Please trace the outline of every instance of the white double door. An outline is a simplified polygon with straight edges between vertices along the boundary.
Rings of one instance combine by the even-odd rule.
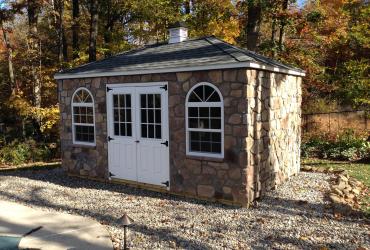
[[[167,86],[162,84],[157,86],[138,86],[120,87],[108,86],[107,91],[108,153],[109,172],[113,179],[115,178],[144,183],[169,187],[169,161],[168,116],[168,97]]]

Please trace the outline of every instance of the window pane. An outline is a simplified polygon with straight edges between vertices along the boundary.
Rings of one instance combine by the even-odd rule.
[[[216,91],[209,97],[207,102],[219,102],[221,101],[218,93]]]
[[[147,110],[148,114],[148,122],[150,123],[154,123],[154,110],[150,109]]]
[[[126,103],[125,107],[131,107],[131,95],[127,94],[125,100],[126,98]]]
[[[200,151],[205,152],[212,152],[211,149],[211,143],[209,142],[201,142],[201,146]]]
[[[126,109],[126,122],[132,122],[131,111],[131,109]]]
[[[211,141],[211,133],[209,132],[199,132],[200,140],[203,141],[207,141],[207,142]]]
[[[126,136],[132,136],[132,124],[131,123],[127,123],[126,125],[127,131]]]
[[[113,95],[113,105],[114,107],[118,107],[119,106],[118,103],[118,95]]]
[[[147,107],[146,95],[145,94],[141,94],[140,96],[141,100],[141,107],[143,108]]]
[[[217,117],[221,117],[221,108],[219,107],[211,107],[210,109],[211,117],[215,118]]]
[[[215,90],[211,87],[206,85],[204,85],[204,101],[207,101],[212,94],[213,94]]]
[[[221,132],[216,132],[212,133],[211,138],[212,136],[212,142],[216,142],[221,143]]]
[[[212,152],[215,153],[221,153],[221,143],[212,143]]]
[[[119,95],[119,105],[120,107],[124,107],[125,105],[125,95]]]
[[[114,123],[114,135],[119,136],[120,135],[119,128],[119,123]]]
[[[122,136],[126,136],[126,124],[124,123],[120,123],[120,135]]]
[[[221,119],[211,119],[211,129],[221,129]]]
[[[195,151],[199,152],[200,150],[200,142],[196,142],[198,141],[194,142],[191,142],[190,145],[190,151]]]
[[[126,121],[125,110],[126,109],[120,109],[120,122],[122,122]]]
[[[188,110],[188,116],[191,117],[198,117],[198,109],[200,108],[194,107],[189,107]]]
[[[141,109],[141,122],[143,123],[147,123],[147,114],[146,109]]]
[[[87,123],[92,124],[93,124],[93,116],[92,115],[88,115],[87,118]]]
[[[198,132],[190,132],[190,140],[193,141],[199,141],[200,139],[200,133]]]
[[[155,107],[157,108],[161,108],[161,95],[159,94],[155,94]]]
[[[154,138],[154,125],[148,125],[148,138]]]
[[[155,123],[160,124],[161,122],[161,110],[155,110]]]
[[[119,120],[119,110],[118,109],[114,109],[113,114],[114,112],[114,122],[118,122]]]
[[[155,138],[159,139],[163,138],[161,136],[161,125],[156,125],[155,128]]]
[[[200,85],[202,86],[198,86],[193,92],[197,95],[196,96],[200,98],[197,98],[201,100],[199,101],[204,101],[204,85]]]
[[[189,127],[192,128],[198,128],[198,119],[190,118],[189,121]]]
[[[201,102],[202,101],[200,97],[199,97],[193,92],[192,92],[189,97],[189,102]]]
[[[154,95],[149,94],[148,96],[147,94],[148,102],[148,106],[149,108],[153,108],[154,106]]]
[[[206,119],[200,119],[199,129],[200,128],[208,129],[210,127],[209,124],[209,119],[208,118]]]
[[[199,110],[199,117],[204,117],[208,118],[210,114],[209,113],[209,108],[207,107],[200,107]]]
[[[141,135],[143,138],[147,138],[147,125],[143,124],[145,125],[141,125]]]

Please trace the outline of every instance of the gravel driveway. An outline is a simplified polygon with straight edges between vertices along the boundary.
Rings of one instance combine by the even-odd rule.
[[[93,218],[106,225],[113,239],[122,238],[123,228],[115,222],[125,211],[136,223],[130,227],[130,244],[133,249],[174,248],[200,249],[356,249],[361,246],[366,249],[370,249],[369,231],[370,227],[364,220],[352,218],[334,219],[323,194],[329,187],[327,180],[331,177],[325,174],[309,173],[301,173],[280,187],[277,191],[271,192],[253,208],[247,209],[236,208],[207,202],[201,202],[190,199],[182,199],[176,197],[114,184],[106,184],[67,176],[61,169],[48,170],[0,172],[0,199],[20,202],[29,206],[38,207],[48,210],[55,210],[87,216]]]

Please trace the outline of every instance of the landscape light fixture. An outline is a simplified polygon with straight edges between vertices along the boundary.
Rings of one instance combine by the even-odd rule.
[[[119,220],[119,221],[124,227],[124,250],[125,250],[129,249],[127,247],[127,227],[130,225],[135,221],[129,217],[125,212],[124,214]]]

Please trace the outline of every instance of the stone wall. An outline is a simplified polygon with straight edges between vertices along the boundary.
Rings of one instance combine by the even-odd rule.
[[[269,190],[273,189],[287,178],[299,172],[300,164],[300,144],[301,122],[301,79],[300,77],[254,70],[247,70],[247,76],[248,80],[247,89],[248,115],[247,114],[248,134],[246,140],[248,156],[247,178],[248,200],[251,201],[259,197]]]
[[[61,116],[61,131],[62,167],[73,174],[84,175],[89,177],[108,178],[107,147],[106,137],[107,133],[105,92],[106,84],[123,83],[156,82],[168,81],[169,98],[170,170],[171,192],[180,193],[207,198],[224,199],[240,204],[246,204],[246,179],[245,172],[247,152],[245,150],[246,127],[243,123],[246,110],[245,88],[246,84],[246,70],[231,69],[227,70],[202,71],[186,73],[151,74],[147,75],[77,79],[59,81],[59,89]],[[200,82],[210,82],[220,89],[224,100],[225,155],[224,159],[212,159],[186,156],[185,113],[185,100],[188,89]],[[73,92],[80,87],[87,87],[92,93],[95,100],[96,126],[96,147],[91,147],[72,145],[72,139],[71,110],[70,105]]]
[[[58,82],[61,116],[61,133],[62,165],[64,169],[73,174],[104,179],[108,179],[106,104],[106,84],[125,83],[154,82],[164,81],[168,82],[170,151],[170,170],[171,192],[212,199],[227,200],[242,205],[246,205],[265,191],[272,188],[299,169],[300,97],[300,79],[296,77],[244,69],[219,70],[130,76],[91,78],[64,80]],[[224,159],[214,159],[186,156],[185,113],[185,100],[188,89],[200,82],[209,82],[219,88],[224,100]],[[72,141],[71,108],[71,98],[75,90],[80,87],[86,87],[92,92],[95,102],[96,124],[96,147],[73,145]]]

